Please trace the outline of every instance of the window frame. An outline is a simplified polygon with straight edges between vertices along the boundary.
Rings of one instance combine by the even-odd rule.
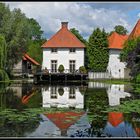
[[[51,53],[57,53],[58,51],[58,49],[56,48],[51,48]]]
[[[69,53],[76,53],[76,48],[69,48]]]

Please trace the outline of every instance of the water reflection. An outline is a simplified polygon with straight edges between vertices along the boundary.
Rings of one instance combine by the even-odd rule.
[[[125,85],[119,85],[113,84],[109,86],[107,90],[108,97],[109,101],[109,105],[112,106],[120,105],[120,100],[123,98],[129,97],[132,95],[130,93],[126,92],[125,91]]]
[[[39,116],[40,120],[33,119],[33,121],[27,121],[23,123],[17,123],[11,122],[1,117],[0,124],[0,130],[1,128],[0,136],[13,136],[36,137],[91,137],[138,137],[140,134],[140,115],[124,114],[121,112],[117,112],[102,113],[108,106],[116,106],[121,104],[121,99],[126,99],[132,96],[127,89],[125,85],[118,85],[112,84],[112,85],[94,82],[90,82],[85,85],[42,85],[36,86],[32,84],[18,84],[16,85],[12,84],[5,89],[1,88],[0,93],[0,104],[2,109],[10,108],[14,108],[20,111],[24,109],[41,108],[56,109],[56,111],[51,112],[49,110],[43,113],[40,113]],[[63,108],[67,108],[67,111],[63,110]]]
[[[83,109],[84,107],[84,95],[81,94],[80,89],[79,87],[71,86],[49,86],[48,88],[44,88],[43,86],[42,91],[42,95],[43,101],[42,99],[43,105],[42,103],[43,107],[68,107],[79,108]]]
[[[136,133],[134,128],[133,128],[132,124],[131,124],[127,121],[125,121],[124,114],[121,112],[110,112],[108,115],[108,120],[106,125],[104,129],[104,133],[106,136],[113,137],[137,137],[137,133]]]
[[[122,99],[123,99],[127,97],[131,97],[131,94],[129,92],[131,86],[129,86],[129,90],[127,85],[119,84],[110,84],[95,82],[89,82],[88,84],[88,88],[95,89],[95,88],[98,89],[106,89],[106,90],[108,97],[109,105],[112,106],[120,105],[121,98]]]

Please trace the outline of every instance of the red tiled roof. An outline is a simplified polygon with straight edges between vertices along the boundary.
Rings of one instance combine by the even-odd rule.
[[[124,113],[118,112],[109,112],[108,118],[108,122],[113,126],[116,127],[117,126],[122,122],[123,122],[124,119],[123,114]]]
[[[77,48],[84,48],[85,46],[72,32],[68,30],[67,26],[67,22],[62,22],[62,28],[47,41],[41,46],[44,48],[72,48],[70,47]]]
[[[27,60],[23,55],[22,58],[23,60]]]
[[[44,115],[48,116],[46,117],[48,118],[60,129],[62,130],[67,129],[77,121],[84,113],[85,112],[76,112],[78,113],[74,112],[60,112],[58,113],[48,113],[50,114],[45,113]]]
[[[133,39],[139,36],[140,36],[140,20],[138,20],[135,26],[130,34],[128,39]]]
[[[24,60],[28,60],[34,64],[39,66],[40,64],[32,58],[26,53],[27,54],[23,54],[25,55],[21,58]]]
[[[114,32],[108,37],[109,45],[109,49],[123,49],[124,45],[123,47],[125,41],[128,39],[128,35],[119,35],[118,33]]]
[[[37,89],[32,88],[32,90],[28,91],[28,94],[27,92],[28,95],[24,95],[22,98],[22,102],[23,104],[27,104],[29,100],[35,93],[35,90]]]
[[[140,136],[140,128],[136,127],[135,130],[138,136]]]

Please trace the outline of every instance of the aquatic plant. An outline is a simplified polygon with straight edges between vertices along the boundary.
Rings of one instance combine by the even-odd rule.
[[[140,99],[137,99],[129,101],[124,101],[121,105],[113,107],[106,108],[106,111],[103,112],[108,112],[117,111],[125,113],[134,113],[132,112],[139,113],[140,115],[140,108],[139,110],[140,106]]]

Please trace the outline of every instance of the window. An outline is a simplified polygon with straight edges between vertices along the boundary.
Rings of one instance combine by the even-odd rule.
[[[69,99],[75,99],[76,98],[75,89],[75,88],[70,87],[69,95]]]
[[[57,99],[57,92],[56,87],[51,87],[51,99]]]
[[[52,60],[51,63],[51,72],[53,73],[57,72],[57,60]]]
[[[69,51],[70,53],[74,53],[76,50],[75,48],[70,48]]]
[[[57,51],[57,49],[56,48],[52,48],[51,51],[52,53],[56,53]]]
[[[31,69],[31,63],[29,62],[27,62],[27,65],[28,69],[32,70]]]
[[[70,72],[75,72],[75,60],[70,60],[69,62],[69,66]]]

